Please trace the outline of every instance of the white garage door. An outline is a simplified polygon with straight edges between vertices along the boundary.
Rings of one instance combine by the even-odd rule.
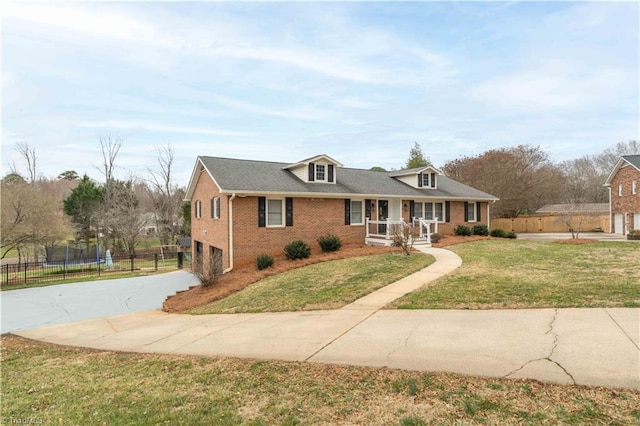
[[[623,230],[624,228],[623,223],[624,225],[623,215],[621,214],[615,214],[614,221],[614,227],[615,225],[614,233],[619,234],[624,234]]]

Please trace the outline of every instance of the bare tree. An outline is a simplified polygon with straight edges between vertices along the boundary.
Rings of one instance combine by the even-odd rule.
[[[491,209],[492,217],[515,217],[520,213],[536,209],[543,205],[557,201],[559,196],[557,187],[562,175],[561,170],[550,161],[547,154],[539,148],[526,145],[521,145],[516,147],[491,150],[474,157],[463,157],[452,161],[446,164],[443,169],[447,176],[496,196],[500,199]]]
[[[158,170],[148,169],[151,177],[149,181],[153,189],[152,196],[158,222],[158,228],[162,244],[168,245],[172,243],[181,210],[182,200],[181,192],[173,182],[172,171],[175,152],[170,143],[166,145],[156,147]]]
[[[101,220],[102,224],[104,239],[104,245],[105,249],[109,249],[109,244],[110,234],[113,230],[113,223],[110,222],[113,217],[110,210],[114,204],[113,196],[114,176],[114,172],[116,165],[116,160],[122,145],[122,139],[108,134],[99,138],[99,142],[103,161],[101,171],[105,179],[104,194],[104,208]]]
[[[36,153],[35,148],[31,147],[25,142],[20,142],[16,144],[16,150],[22,157],[26,164],[28,177],[29,182],[33,183],[37,181],[39,177],[37,169],[37,157]],[[12,165],[12,172],[16,173],[15,166],[16,165]]]

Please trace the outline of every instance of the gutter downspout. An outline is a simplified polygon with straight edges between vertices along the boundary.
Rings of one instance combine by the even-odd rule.
[[[223,274],[227,273],[233,270],[234,265],[233,248],[233,201],[236,197],[236,193],[233,193],[229,199],[228,217],[229,223],[228,227],[229,229],[229,242],[228,240],[229,248],[229,267],[223,271]]]

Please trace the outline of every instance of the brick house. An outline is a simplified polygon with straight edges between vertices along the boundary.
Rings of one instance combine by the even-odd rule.
[[[191,203],[192,218],[191,233],[194,265],[208,260],[218,271],[229,272],[235,265],[253,263],[261,253],[274,255],[282,252],[284,245],[300,238],[313,247],[318,237],[331,233],[337,235],[344,243],[391,244],[390,236],[401,221],[412,222],[419,227],[421,239],[427,238],[432,231],[450,235],[458,224],[489,224],[490,204],[497,201],[496,197],[450,179],[433,167],[425,167],[387,172],[348,168],[327,155],[320,155],[292,164],[201,156],[197,159],[187,190],[186,200]]]
[[[611,233],[626,235],[630,231],[636,229],[640,229],[640,155],[628,155],[620,158],[610,174],[605,184],[609,189],[610,219]]]

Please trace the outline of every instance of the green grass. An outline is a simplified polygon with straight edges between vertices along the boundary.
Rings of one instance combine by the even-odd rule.
[[[419,290],[396,301],[393,306],[405,309],[465,309],[595,307],[640,307],[640,244],[617,242],[604,242],[582,245],[572,245],[536,242],[487,240],[448,247],[462,257],[463,265],[456,272],[437,281],[434,285]]]
[[[426,267],[435,261],[432,256],[417,253],[410,256],[405,256],[399,253],[388,253],[379,255],[350,258],[316,264],[293,270],[264,279],[222,300],[188,311],[192,314],[267,312],[291,311],[339,308],[397,280]]]
[[[388,369],[276,361],[242,360],[227,358],[120,353],[56,346],[5,335],[2,339],[2,422],[31,419],[31,424],[155,425],[160,424],[270,425],[305,424],[419,425],[434,424],[637,424],[640,395],[638,391],[546,384],[537,381],[471,377],[442,373],[427,373]]]

